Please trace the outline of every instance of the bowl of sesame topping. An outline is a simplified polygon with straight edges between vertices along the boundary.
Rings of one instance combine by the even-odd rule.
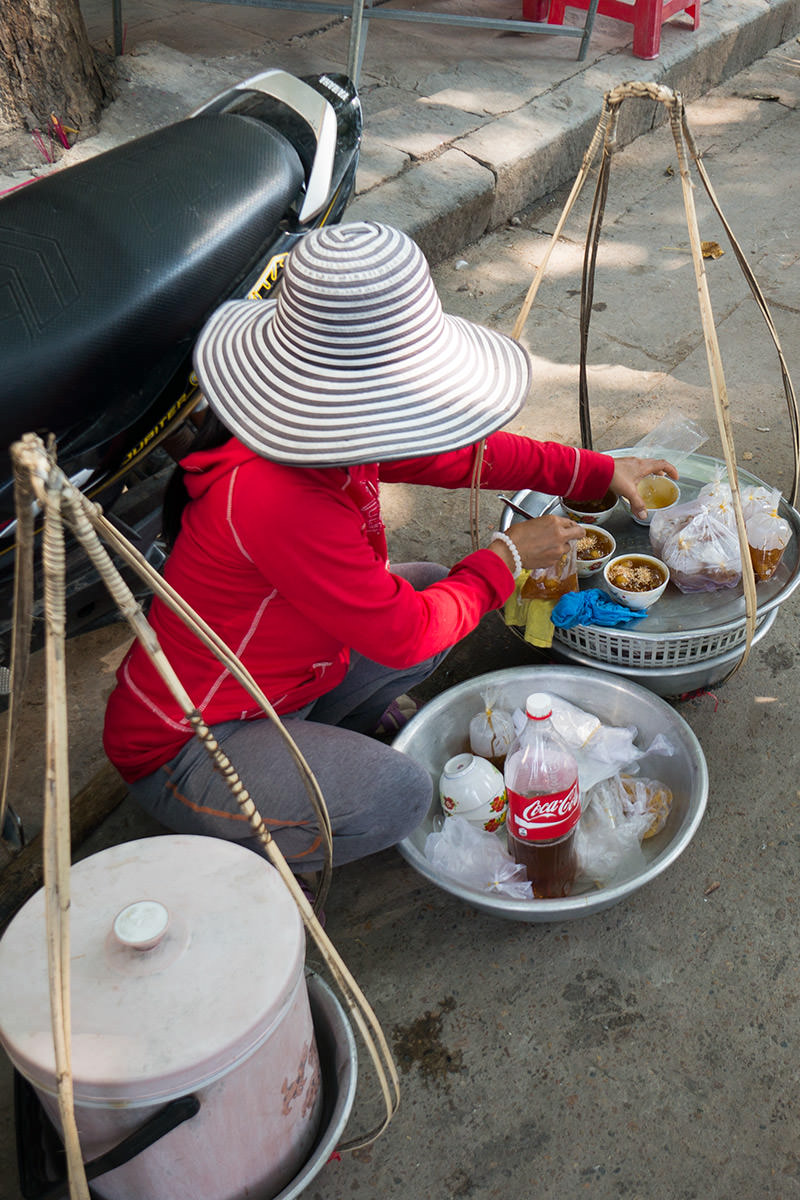
[[[586,577],[602,571],[616,551],[616,540],[606,529],[596,526],[581,524],[582,535],[576,542],[577,571],[578,577]]]
[[[608,589],[614,598],[631,608],[640,609],[648,608],[660,598],[666,588],[670,575],[668,566],[659,559],[646,554],[631,553],[610,559],[604,567],[603,574]]]

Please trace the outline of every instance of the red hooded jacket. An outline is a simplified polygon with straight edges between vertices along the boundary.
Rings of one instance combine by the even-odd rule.
[[[502,605],[513,590],[513,577],[501,558],[484,548],[458,561],[445,579],[419,592],[389,569],[379,498],[379,481],[462,488],[470,485],[474,459],[474,446],[431,457],[346,468],[298,468],[270,462],[232,439],[219,449],[193,453],[182,462],[191,499],[184,510],[181,531],[165,568],[165,578],[233,650],[255,678],[278,713],[294,712],[337,685],[346,673],[350,648],[389,667],[404,668],[442,651],[467,635],[487,612]],[[144,777],[171,759],[192,735],[188,723],[137,642],[120,666],[106,712],[104,740],[105,751],[127,782]],[[604,494],[614,471],[611,457],[500,432],[488,438],[482,474],[482,487],[518,489],[531,486],[546,493],[588,499]],[[233,719],[258,719],[265,715],[250,696],[157,597],[148,616],[164,651],[209,727]]]

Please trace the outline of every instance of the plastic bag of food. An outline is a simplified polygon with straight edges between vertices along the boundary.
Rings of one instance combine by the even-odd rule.
[[[520,592],[521,600],[541,599],[556,600],[566,593],[578,591],[576,543],[573,539],[568,549],[553,566],[532,569]]]
[[[532,887],[527,879],[524,865],[515,863],[496,834],[476,829],[468,821],[458,818],[449,818],[444,821],[441,831],[434,831],[427,836],[424,846],[424,855],[436,869],[467,885],[482,891],[502,893],[516,899],[533,899]]]
[[[780,500],[780,492],[765,486],[753,484],[742,488],[740,492],[741,496],[743,514],[745,521],[757,512],[765,508],[777,508]]]
[[[497,688],[488,688],[481,694],[484,707],[470,722],[469,731],[470,748],[472,753],[488,759],[496,766],[500,766],[515,735],[515,731],[511,712],[500,706],[500,696]]]
[[[750,556],[757,581],[767,581],[776,571],[791,537],[791,528],[788,522],[779,515],[780,491],[769,493],[768,504],[759,497],[751,500],[745,522]]]
[[[586,795],[582,815],[576,834],[576,848],[579,866],[579,874],[597,885],[607,885],[639,874],[644,868],[645,860],[641,845],[645,830],[650,820],[649,816],[635,813],[626,814],[623,805],[623,795],[617,776],[598,784]]]
[[[662,510],[654,513],[649,528],[649,538],[652,551],[655,556],[663,559],[662,550],[667,539],[682,529],[693,513],[700,511],[701,505],[699,501],[682,503],[667,510]]]
[[[623,811],[626,817],[635,817],[644,819],[643,840],[653,837],[663,829],[671,811],[673,796],[671,789],[661,781],[621,774],[616,779],[618,787]]]
[[[713,500],[707,499],[705,502],[707,510],[714,519],[736,534],[738,546],[738,538],[735,509],[732,497],[728,499],[720,496]]]
[[[697,499],[703,501],[722,501],[728,504],[732,504],[732,492],[725,469],[718,466],[711,481],[700,488]]]
[[[683,593],[712,591],[736,586],[741,578],[741,557],[736,530],[715,516],[703,501],[695,500],[664,513],[655,512],[650,527],[650,540],[654,551],[669,567],[671,580]]]
[[[715,518],[732,530],[736,531],[736,518],[732,490],[723,469],[718,468],[715,475],[714,479],[700,489],[697,498]]]

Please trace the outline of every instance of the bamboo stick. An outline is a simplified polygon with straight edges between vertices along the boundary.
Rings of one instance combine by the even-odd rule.
[[[2,784],[0,795],[0,829],[4,820],[19,721],[19,716],[29,665],[33,607],[34,517],[34,493],[31,479],[18,460],[12,456],[12,466],[14,481],[15,511],[17,520],[15,553],[13,615],[10,669],[11,683],[4,755]]]
[[[58,478],[51,475],[44,496],[43,564],[44,570],[46,685],[46,767],[43,829],[45,910],[49,973],[51,981],[51,1018],[55,1055],[58,1105],[68,1169],[70,1200],[90,1200],[75,1117],[71,1053],[70,952],[69,920],[70,888],[70,834],[67,708],[65,661],[65,609],[63,528],[61,523]]]
[[[583,157],[582,164],[560,217],[549,243],[542,261],[537,268],[510,336],[518,340],[522,332],[539,287],[547,268],[552,252],[560,237],[571,211],[581,192],[598,148],[604,139],[606,127],[609,118],[608,107],[605,99],[598,124],[589,146]]]
[[[62,515],[88,554],[119,608],[185,713],[199,739],[223,775],[267,854],[289,889],[346,1002],[350,1014],[367,1047],[377,1074],[386,1113],[377,1127],[365,1135],[342,1144],[338,1149],[351,1150],[370,1144],[387,1127],[399,1104],[399,1080],[386,1038],[366,998],[328,938],[256,808],[243,782],[207,727],[158,642],[156,636],[101,543],[93,525],[108,535],[117,550],[123,542],[127,557],[149,582],[153,574],[167,599],[208,646],[230,666],[244,686],[263,696],[243,666],[178,596],[157,575],[115,530],[110,532],[102,515],[62,474],[54,471]],[[35,435],[27,435],[11,449],[28,472],[37,495],[42,494],[43,446]],[[281,724],[265,697],[263,699],[268,715]],[[327,811],[320,793],[322,808],[330,831]],[[297,760],[304,763],[298,747],[294,747]],[[64,1076],[72,1080],[68,1069]]]
[[[741,558],[746,618],[746,640],[744,650],[737,666],[743,666],[748,658],[756,623],[757,603],[755,579],[742,509],[728,394],[707,282],[691,179],[682,136],[683,118],[682,102],[678,96],[670,108],[670,118],[677,153],[693,262],[694,267],[713,398],[733,500]]]

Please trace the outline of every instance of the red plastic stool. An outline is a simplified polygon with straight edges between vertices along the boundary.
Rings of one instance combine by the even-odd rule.
[[[543,22],[548,21],[548,11],[550,0],[522,0],[522,15],[523,19],[537,22]],[[563,24],[563,9],[562,12],[562,18],[558,21],[551,21],[550,23]],[[588,2],[586,6],[588,9]]]
[[[692,28],[697,30],[700,20],[701,0],[644,0],[632,0],[631,4],[623,0],[599,0],[597,13],[633,24],[633,54],[643,59],[655,59],[659,53],[662,24],[675,14],[686,12],[693,22]],[[590,0],[550,0],[548,19],[550,23],[563,24],[565,6],[588,10]],[[525,5],[530,4],[540,10],[544,0],[523,0],[523,12],[526,17]]]

